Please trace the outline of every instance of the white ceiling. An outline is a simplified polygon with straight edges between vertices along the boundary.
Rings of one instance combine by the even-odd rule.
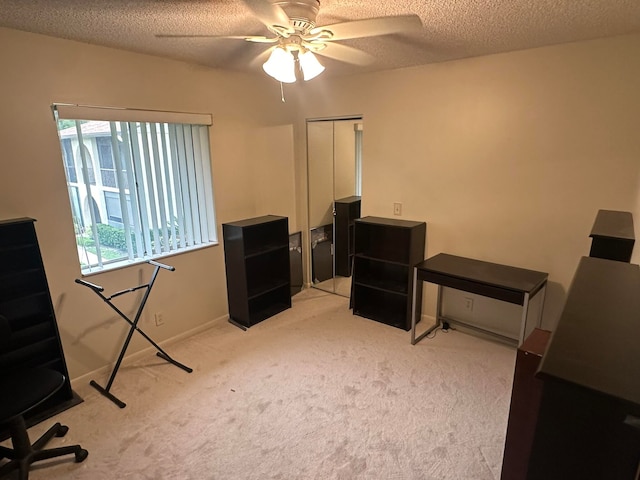
[[[418,14],[424,27],[416,32],[348,40],[339,43],[360,49],[375,56],[377,61],[367,66],[357,66],[319,56],[327,68],[325,75],[339,75],[397,68],[582,40],[640,32],[640,1],[636,0],[322,0],[316,24],[325,25],[353,20],[392,15]],[[265,26],[253,16],[251,9],[240,0],[0,0],[0,26],[111,47],[177,59],[217,68],[263,74],[259,64],[250,61],[270,46],[237,40],[202,38],[156,38],[156,34],[270,35]]]

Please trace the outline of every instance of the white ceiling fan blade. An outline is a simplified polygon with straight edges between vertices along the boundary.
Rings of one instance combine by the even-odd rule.
[[[361,66],[369,65],[375,61],[375,57],[365,52],[352,47],[336,43],[328,42],[325,48],[318,50],[311,50],[316,54],[344,62]]]
[[[156,37],[159,38],[204,38],[227,39],[231,39],[244,40],[249,42],[258,43],[274,43],[278,42],[278,37],[270,38],[263,36],[233,36],[219,35],[197,34],[157,34]]]
[[[422,28],[422,23],[418,15],[410,15],[381,17],[352,21],[317,27],[311,30],[307,36],[312,36],[328,29],[334,35],[329,39],[333,41],[359,38],[405,32]]]
[[[277,26],[281,27],[287,30],[291,30],[289,17],[279,5],[272,4],[267,0],[244,0],[244,2],[252,11],[258,20],[268,27]]]

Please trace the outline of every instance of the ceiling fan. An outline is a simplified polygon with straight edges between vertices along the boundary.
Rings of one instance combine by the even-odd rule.
[[[380,17],[345,22],[322,26],[316,26],[316,19],[320,6],[320,0],[243,0],[253,13],[271,32],[272,36],[236,36],[172,34],[157,34],[161,38],[189,38],[198,37],[242,40],[255,43],[273,44],[259,58],[270,56],[263,66],[264,71],[277,80],[284,83],[294,83],[300,75],[307,81],[324,72],[324,68],[314,54],[357,65],[368,65],[376,59],[364,51],[335,42],[351,39],[405,32],[419,28],[423,25],[417,15],[408,15]]]

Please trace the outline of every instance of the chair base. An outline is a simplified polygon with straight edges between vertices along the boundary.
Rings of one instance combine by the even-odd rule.
[[[18,480],[27,480],[30,466],[33,462],[65,455],[74,454],[76,463],[84,461],[88,455],[88,451],[84,449],[79,445],[75,445],[49,449],[43,449],[48,442],[54,437],[63,437],[68,431],[68,427],[59,423],[55,424],[46,432],[32,445],[30,442],[24,420],[22,416],[18,416],[9,422],[9,428],[14,449],[0,446],[0,458],[7,458],[11,461],[0,468],[0,478],[15,470],[19,470]]]

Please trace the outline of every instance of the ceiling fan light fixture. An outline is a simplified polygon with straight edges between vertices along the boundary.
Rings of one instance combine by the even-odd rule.
[[[320,63],[316,57],[310,50],[306,50],[306,51],[298,56],[303,75],[304,80],[307,81],[312,79],[321,74],[326,68]]]
[[[263,68],[266,73],[277,80],[283,83],[293,83],[296,81],[295,72],[295,60],[292,54],[282,47],[276,47],[271,54],[268,60],[263,64]]]

